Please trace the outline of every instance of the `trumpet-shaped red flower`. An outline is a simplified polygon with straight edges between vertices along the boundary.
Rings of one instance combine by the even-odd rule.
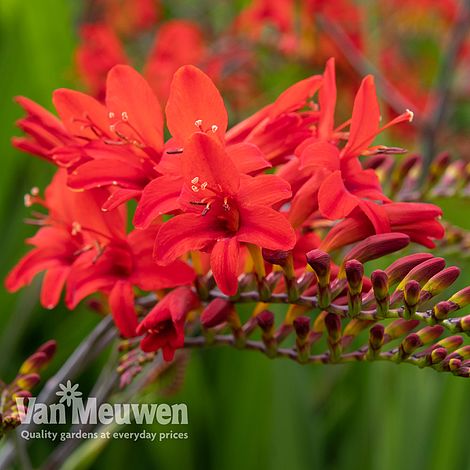
[[[110,307],[116,324],[124,336],[134,336],[137,325],[137,318],[134,306],[133,286],[148,291],[188,284],[194,279],[192,268],[179,260],[164,268],[152,262],[153,241],[159,226],[155,226],[149,231],[135,231],[125,235],[126,213],[124,207],[105,214],[100,207],[109,195],[105,189],[97,189],[77,193],[66,187],[66,170],[59,170],[50,186],[46,190],[45,201],[40,201],[50,212],[37,220],[43,227],[27,242],[36,247],[23,258],[7,277],[6,286],[8,290],[15,291],[27,284],[41,271],[46,271],[41,292],[41,303],[48,308],[52,308],[58,303],[62,289],[66,287],[66,303],[69,308],[73,308],[85,297],[96,292],[102,292],[108,295]],[[38,198],[32,197],[32,202]]]
[[[165,361],[172,361],[176,350],[184,346],[184,327],[187,315],[189,312],[197,307],[199,302],[197,297],[189,288],[183,287],[179,287],[169,293],[161,300],[156,305],[147,315],[137,328],[137,335],[145,335],[141,342],[141,349],[146,352],[153,352],[162,349],[163,357]]]
[[[270,207],[290,197],[290,190],[287,183],[274,175],[263,175],[252,178],[241,174],[219,141],[211,135],[199,132],[193,135],[189,140],[182,155],[182,165],[185,185],[182,193],[180,205],[185,214],[178,215],[166,222],[159,231],[155,245],[155,259],[162,264],[169,263],[191,250],[211,251],[211,266],[215,280],[222,291],[230,296],[237,292],[238,261],[241,243],[249,243],[268,249],[290,250],[296,242],[295,233],[285,217]]]
[[[444,235],[444,229],[437,219],[442,215],[442,210],[433,204],[419,203],[393,202],[381,206],[377,206],[382,213],[381,217],[386,219],[390,227],[391,232],[403,233],[409,236],[412,241],[432,249],[435,245],[433,239],[441,239]],[[331,229],[320,245],[321,250],[331,251],[349,244],[362,240],[375,233],[375,228],[364,212],[356,208],[345,221],[341,222]]]
[[[378,147],[371,147],[374,138],[387,127],[412,118],[412,113],[408,111],[383,127],[380,127],[380,114],[373,77],[369,76],[364,79],[355,99],[347,142],[342,149],[338,148],[337,141],[338,132],[334,132],[334,113],[336,98],[336,89],[334,79],[334,62],[330,60],[327,66],[322,87],[320,91],[320,115],[317,135],[303,142],[298,151],[300,152],[299,165],[292,164],[301,171],[300,175],[293,174],[294,179],[302,178],[303,183],[293,199],[290,215],[291,222],[295,225],[299,225],[311,214],[317,210],[325,217],[332,220],[342,219],[348,216],[355,208],[359,208],[366,214],[378,233],[388,232],[390,228],[386,218],[382,217],[377,202],[387,202],[388,198],[384,196],[376,173],[372,169],[364,170],[358,158],[361,155],[373,153]]]

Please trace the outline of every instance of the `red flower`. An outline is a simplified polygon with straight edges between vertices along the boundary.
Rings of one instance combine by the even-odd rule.
[[[89,295],[99,291],[108,295],[110,308],[115,324],[125,337],[134,337],[137,325],[137,317],[134,305],[135,298],[133,286],[145,291],[152,291],[190,284],[194,279],[194,273],[191,267],[180,260],[176,260],[166,267],[158,266],[153,260],[152,255],[153,245],[159,226],[155,225],[149,230],[135,230],[128,235],[124,241],[113,241],[106,246],[98,256],[94,253],[83,254],[75,263],[67,281],[67,305],[71,310],[83,299]]]
[[[189,288],[183,287],[179,287],[169,293],[160,301],[155,306],[138,326],[137,331],[137,335],[145,335],[140,344],[142,350],[146,352],[152,352],[162,348],[163,357],[165,361],[170,361],[174,358],[175,350],[184,347],[184,326],[186,319],[188,313],[198,306],[198,298]]]
[[[382,213],[382,217],[386,219],[390,227],[391,232],[403,233],[409,236],[411,240],[430,248],[435,246],[433,239],[441,239],[444,235],[444,228],[436,219],[442,215],[442,210],[435,205],[423,203],[408,203],[404,202],[398,203],[393,202],[381,206],[377,206]],[[320,248],[326,251],[332,251],[343,246],[362,240],[376,233],[375,229],[370,220],[361,210],[356,209],[351,213],[349,217],[332,228],[326,237],[321,243]]]
[[[299,225],[310,215],[317,210],[326,218],[336,220],[346,218],[357,206],[365,213],[374,226],[377,233],[389,232],[389,226],[387,220],[383,218],[377,202],[388,202],[388,198],[384,196],[376,173],[372,169],[364,170],[358,158],[361,155],[373,153],[379,147],[370,147],[376,135],[392,125],[412,118],[412,113],[408,111],[383,127],[380,127],[380,112],[373,77],[369,76],[364,79],[355,99],[347,143],[341,150],[337,146],[337,140],[341,135],[338,131],[334,131],[334,112],[336,100],[336,89],[334,81],[334,62],[330,60],[327,66],[322,87],[320,91],[320,117],[317,135],[303,142],[299,147],[300,157],[298,166],[295,162],[290,164],[301,171],[300,175],[293,173],[293,179],[302,178],[303,183],[295,195],[289,216],[293,225]],[[284,169],[283,177],[288,169]]]
[[[137,317],[135,312],[133,287],[148,291],[174,287],[191,283],[194,277],[193,269],[179,260],[164,268],[152,262],[152,249],[158,226],[153,226],[151,231],[135,231],[125,236],[126,214],[124,207],[105,214],[100,208],[108,195],[107,190],[99,189],[76,193],[65,186],[66,174],[64,170],[59,170],[50,186],[46,189],[46,198],[43,203],[49,210],[49,215],[39,220],[44,225],[29,242],[35,247],[10,273],[6,281],[7,290],[14,291],[29,283],[38,272],[46,271],[41,292],[41,303],[48,308],[54,308],[65,285],[67,289],[66,302],[71,310],[85,297],[98,291],[108,295],[111,311],[116,324],[124,336],[134,336],[137,325]]]
[[[60,295],[74,263],[83,252],[90,250],[96,254],[96,247],[101,247],[108,243],[110,239],[118,239],[125,231],[125,209],[119,210],[105,215],[100,208],[108,195],[106,190],[97,190],[81,193],[73,192],[66,187],[66,170],[59,170],[45,192],[45,201],[35,195],[26,197],[26,204],[39,203],[46,207],[50,213],[39,216],[35,224],[42,225],[35,236],[27,240],[27,243],[35,247],[15,266],[6,279],[6,288],[10,291],[15,291],[29,283],[40,271],[46,271],[41,292],[41,303],[45,308],[54,308],[59,301]]]
[[[25,97],[17,97],[16,100],[21,107],[26,111],[27,115],[17,122],[18,127],[26,133],[28,137],[13,137],[12,142],[15,147],[21,150],[42,158],[55,164],[68,166],[76,160],[76,155],[67,154],[69,158],[63,161],[58,159],[54,152],[55,149],[69,146],[72,147],[77,143],[60,120],[55,116],[44,108]]]
[[[174,75],[166,108],[167,125],[173,137],[172,141],[168,144],[168,148],[180,148],[184,158],[186,142],[194,134],[203,131],[225,143],[225,133],[228,121],[227,112],[221,95],[209,77],[197,68],[193,66],[183,66]],[[162,214],[175,212],[179,207],[177,202],[184,185],[182,163],[182,158],[177,154],[166,153],[157,168],[162,175],[155,178],[144,189],[135,214],[134,221],[135,226],[139,228],[146,228],[154,218]],[[270,166],[258,148],[253,144],[241,142],[232,145],[228,145],[226,149],[229,158],[233,161],[239,172],[247,174],[256,173]]]
[[[290,250],[294,246],[296,239],[294,231],[284,216],[270,207],[275,204],[290,197],[290,191],[287,183],[273,175],[264,175],[252,178],[241,174],[218,140],[211,135],[199,132],[194,134],[189,140],[182,155],[182,165],[185,185],[181,197],[181,207],[186,213],[174,217],[164,224],[160,230],[155,245],[155,255],[157,262],[164,264],[171,262],[190,250],[205,250],[211,252],[211,266],[214,277],[220,289],[229,296],[237,292],[238,259],[241,243],[251,243],[264,248],[271,249]]]
[[[292,156],[295,150],[303,141],[311,136],[313,127],[318,121],[318,112],[315,111],[314,106],[310,101],[322,84],[322,78],[319,74],[300,81],[288,88],[271,104],[265,107],[227,131],[226,139],[228,144],[244,142],[255,144],[261,151],[272,165],[284,164],[288,158]]]

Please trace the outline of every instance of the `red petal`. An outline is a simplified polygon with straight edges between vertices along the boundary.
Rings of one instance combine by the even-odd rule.
[[[54,308],[57,304],[59,302],[60,296],[70,271],[70,266],[61,266],[60,267],[49,269],[44,275],[41,291],[41,303],[45,308],[50,309]]]
[[[269,111],[269,117],[274,117],[284,113],[288,113],[300,109],[306,104],[307,100],[313,96],[319,88],[322,82],[322,76],[316,75],[300,81],[285,90],[275,101]]]
[[[182,178],[166,176],[161,176],[150,182],[144,189],[135,213],[133,221],[134,226],[141,229],[147,228],[158,215],[171,213],[178,209],[178,199],[181,193],[183,182]]]
[[[263,153],[261,151],[256,145],[244,142],[232,145],[231,145],[226,148],[227,153],[241,173],[250,174],[268,168],[272,166],[264,157]]]
[[[124,337],[128,338],[136,336],[136,329],[138,324],[137,317],[134,305],[134,295],[131,284],[126,281],[118,281],[113,288],[109,296],[109,302],[114,321],[121,333]]]
[[[102,186],[115,185],[130,189],[143,189],[148,182],[147,174],[141,168],[137,168],[127,163],[117,160],[101,159],[103,160],[93,160],[85,163],[77,168],[69,175],[68,184],[71,188],[78,189],[85,189],[98,188]]]
[[[334,116],[336,104],[336,93],[335,70],[335,62],[334,58],[330,58],[327,63],[323,77],[323,82],[319,92],[320,121],[318,127],[318,134],[320,139],[325,140],[331,137],[334,127]]]
[[[370,146],[379,130],[380,115],[380,111],[373,77],[369,74],[362,82],[359,90],[355,98],[350,129],[348,142],[341,153],[345,156],[357,156]]]
[[[34,249],[23,257],[15,267],[9,273],[5,281],[5,286],[8,291],[13,292],[24,286],[29,284],[34,277],[40,272],[49,269],[59,267],[63,265],[62,261],[55,255],[54,250]]]
[[[115,209],[126,202],[132,199],[137,199],[141,194],[142,192],[139,188],[138,190],[117,188],[117,189],[113,191],[102,207],[102,212],[107,212],[111,211]]]
[[[361,201],[359,206],[369,220],[372,224],[377,234],[385,233],[389,233],[391,231],[391,227],[389,219],[385,210],[383,206],[370,201]]]
[[[288,216],[289,220],[294,227],[300,227],[312,213],[318,209],[318,191],[323,179],[319,178],[319,175],[315,175],[305,182],[305,183],[296,193],[292,201]]]
[[[182,155],[182,166],[187,188],[200,188],[197,191],[193,189],[193,193],[202,199],[208,190],[226,195],[232,195],[236,193],[239,187],[240,181],[240,175],[235,165],[225,151],[222,145],[214,138],[206,134],[198,132],[191,137]],[[205,190],[200,186],[206,182],[207,189]]]
[[[209,213],[204,216],[189,213],[178,215],[163,224],[159,232],[155,243],[154,254],[157,262],[161,264],[168,264],[189,251],[202,249],[206,247],[208,243],[224,237],[225,233],[222,229],[218,229],[216,224]]]
[[[163,117],[160,104],[147,81],[135,70],[131,67],[126,65],[117,65],[108,73],[106,95],[106,103],[110,116],[115,115],[111,120],[115,129],[131,140],[135,140],[160,152],[163,147]]]
[[[322,215],[332,220],[337,220],[346,217],[358,204],[360,200],[347,191],[343,181],[342,176],[340,171],[335,171],[324,180],[320,188],[318,195],[318,202],[320,211]]]
[[[300,157],[301,163],[301,168],[319,168],[331,171],[335,171],[340,169],[340,152],[335,146],[327,142],[317,142],[307,146],[302,152]]]
[[[267,174],[251,177],[245,176],[241,181],[241,185],[237,197],[239,201],[244,201],[245,204],[271,206],[279,202],[289,199],[292,195],[289,183],[283,179],[275,175]]]
[[[66,89],[59,89],[54,91],[53,96],[53,103],[63,123],[69,132],[75,136],[81,136],[93,140],[97,140],[97,134],[90,128],[91,124],[102,132],[106,136],[110,137],[108,113],[105,107],[93,97],[77,91]]]
[[[202,121],[201,129],[212,133],[212,126],[218,126],[214,134],[223,142],[228,120],[227,112],[222,98],[218,90],[210,78],[199,69],[191,65],[187,65],[180,68],[175,74],[171,83],[170,94],[166,108],[167,125],[170,133],[182,146],[190,136],[200,129],[195,125],[196,121]]]
[[[263,206],[243,206],[239,208],[241,225],[237,234],[237,241],[251,243],[263,248],[274,250],[288,250],[292,249],[296,242],[296,235],[291,225],[284,215],[270,208]]]
[[[235,295],[238,288],[238,276],[237,276],[239,252],[239,245],[236,237],[222,239],[217,242],[212,249],[210,261],[214,278],[220,290],[227,295]]]

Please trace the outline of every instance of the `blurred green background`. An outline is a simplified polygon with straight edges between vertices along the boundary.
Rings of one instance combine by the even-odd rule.
[[[187,403],[189,412],[189,440],[158,443],[110,441],[91,468],[230,469],[289,469],[460,470],[470,468],[470,455],[467,449],[470,414],[468,381],[429,370],[421,370],[405,365],[398,367],[388,364],[358,364],[328,367],[304,367],[285,361],[272,361],[255,353],[216,349],[192,353],[183,387],[170,401]],[[13,123],[22,113],[12,100],[15,95],[25,95],[50,108],[52,89],[73,84],[72,66],[79,2],[60,0],[0,0],[0,142],[1,160],[0,183],[0,267],[2,279],[25,251],[24,238],[32,233],[32,228],[22,224],[27,212],[23,205],[23,195],[33,186],[44,187],[54,170],[48,164],[12,150],[9,140],[17,132]],[[0,376],[6,381],[11,380],[23,359],[45,340],[55,338],[60,349],[48,373],[55,371],[99,319],[84,308],[70,312],[61,307],[49,312],[40,308],[37,303],[39,282],[35,282],[32,286],[15,295],[8,295],[2,286],[0,293]],[[32,462],[38,466],[53,445],[47,441],[35,441],[31,447]],[[99,364],[95,364],[79,381],[81,390],[91,386],[99,370]],[[449,206],[446,212],[449,217],[459,217],[458,211]],[[138,426],[129,426],[133,432],[139,430]],[[155,401],[169,399],[156,396]]]

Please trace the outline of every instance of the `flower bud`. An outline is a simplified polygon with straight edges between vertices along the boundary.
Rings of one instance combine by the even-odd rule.
[[[443,301],[436,304],[433,308],[432,315],[435,320],[440,321],[444,320],[452,310],[453,309],[453,305],[451,302],[447,301]]]
[[[420,303],[428,300],[432,297],[438,294],[453,284],[460,274],[460,269],[454,266],[452,266],[443,270],[435,275],[430,279],[426,283],[423,287],[420,298]]]
[[[450,163],[450,156],[449,152],[445,151],[440,153],[434,158],[429,167],[428,178],[430,186],[434,185],[444,173],[446,169]]]
[[[342,337],[341,330],[341,320],[339,316],[333,313],[328,313],[325,317],[324,322],[327,330],[328,336],[327,340],[330,353],[330,357],[332,362],[336,361],[340,358],[342,349],[341,341]]]
[[[460,327],[462,331],[470,331],[470,315],[468,315],[466,316],[461,318],[459,324]]]
[[[369,347],[367,355],[367,358],[370,359],[377,356],[384,342],[384,329],[383,325],[379,324],[375,324],[369,331]]]
[[[414,280],[411,280],[406,283],[404,290],[405,308],[404,318],[410,318],[416,312],[416,308],[419,300],[420,294],[420,286],[418,282]]]
[[[310,318],[306,316],[300,316],[296,318],[295,318],[293,322],[294,329],[298,338],[302,340],[306,339],[309,333],[310,329]]]
[[[330,304],[331,300],[330,281],[330,276],[331,260],[329,255],[321,250],[316,249],[306,253],[307,262],[312,269],[316,276],[318,285],[318,306],[321,308],[327,308]]]
[[[256,319],[259,326],[263,331],[263,332],[267,333],[272,332],[272,331],[274,327],[274,315],[271,311],[267,310],[264,310],[256,316]]]
[[[228,320],[233,310],[233,305],[225,299],[217,298],[208,304],[202,313],[200,319],[202,325],[206,328],[213,328],[222,324]]]
[[[287,251],[277,250],[271,250],[263,248],[262,253],[264,260],[271,264],[276,265],[283,267],[288,263],[288,261],[292,256],[291,252]]]
[[[402,336],[413,329],[419,324],[419,320],[408,320],[400,318],[394,321],[388,325],[385,329],[385,333],[389,339],[394,339]]]
[[[310,346],[309,340],[310,324],[310,318],[306,316],[300,316],[294,319],[293,324],[297,336],[296,339],[296,346],[298,353],[298,358],[299,362],[304,363],[308,361]]]
[[[382,257],[400,250],[407,246],[410,242],[410,238],[406,234],[400,233],[386,233],[384,234],[372,235],[358,243],[347,253],[343,261],[343,265],[348,261],[354,259],[364,263]]]
[[[408,357],[417,349],[423,345],[422,341],[421,341],[419,336],[415,333],[411,333],[406,337],[404,339],[401,343],[399,347],[398,356],[400,359],[404,359]]]
[[[418,253],[403,257],[399,259],[390,265],[385,271],[389,278],[389,285],[392,286],[397,282],[401,280],[414,268],[420,264],[434,257],[429,253]]]
[[[349,290],[352,294],[356,294],[361,293],[362,289],[362,281],[364,273],[364,269],[362,264],[358,260],[353,259],[346,262],[345,267],[346,278],[347,278]]]
[[[19,375],[15,380],[16,385],[21,389],[29,390],[33,388],[40,380],[40,376],[36,373],[29,373],[31,374]]]
[[[455,371],[455,374],[461,377],[466,377],[466,378],[470,377],[470,367],[466,366],[462,367],[461,367]]]
[[[433,364],[437,364],[443,361],[447,355],[447,351],[445,348],[441,347],[436,347],[438,348],[433,349],[430,354],[430,363]]]
[[[391,190],[393,196],[398,192],[409,175],[413,168],[421,164],[422,158],[419,154],[411,154],[404,157],[401,161],[396,167],[391,177]]]
[[[37,352],[33,354],[27,359],[26,359],[19,370],[19,374],[27,374],[39,371],[42,367],[42,366],[46,364],[48,360],[47,354],[41,352]]]
[[[264,310],[257,315],[256,319],[259,326],[262,330],[262,339],[266,349],[266,354],[270,357],[275,357],[277,353],[277,341],[274,336],[274,314],[268,310]]]
[[[456,357],[463,361],[464,361],[470,358],[470,345],[468,345],[460,348],[454,351],[450,356],[452,358]]]
[[[443,333],[445,328],[440,325],[435,325],[433,326],[427,326],[423,328],[416,332],[422,343],[424,344],[432,342],[439,338]]]
[[[330,280],[330,267],[331,263],[330,256],[326,253],[318,249],[314,249],[307,253],[306,256],[307,262],[317,277],[318,283],[324,286],[329,284]]]
[[[386,272],[381,270],[377,270],[372,272],[371,276],[371,280],[375,296],[377,300],[382,300],[386,299],[389,293],[388,277]]]
[[[360,313],[362,305],[362,281],[364,273],[363,265],[358,260],[348,260],[345,265],[345,271],[348,284],[348,315],[354,317]]]
[[[461,367],[462,363],[462,362],[460,359],[456,358],[450,358],[448,362],[449,369],[452,371],[455,371]]]
[[[372,273],[371,278],[374,296],[376,301],[377,307],[377,317],[382,318],[386,317],[389,307],[389,299],[390,301],[389,292],[388,277],[385,271],[377,270]]]
[[[335,340],[339,340],[341,337],[341,320],[339,315],[332,313],[328,313],[325,317],[324,321],[329,337]]]
[[[57,348],[57,344],[55,340],[49,340],[38,348],[37,352],[41,352],[45,354],[50,360],[54,355],[55,353]]]
[[[449,301],[455,304],[459,307],[454,310],[465,308],[464,307],[470,304],[470,285],[454,294],[449,300]]]
[[[442,339],[435,344],[434,347],[441,347],[446,349],[449,353],[455,350],[463,343],[463,339],[461,336],[455,335],[454,336],[450,336]]]
[[[421,263],[410,270],[400,283],[397,288],[399,290],[403,290],[406,283],[410,280],[415,280],[420,283],[426,281],[439,272],[445,267],[445,260],[442,258],[434,258],[434,257]]]

